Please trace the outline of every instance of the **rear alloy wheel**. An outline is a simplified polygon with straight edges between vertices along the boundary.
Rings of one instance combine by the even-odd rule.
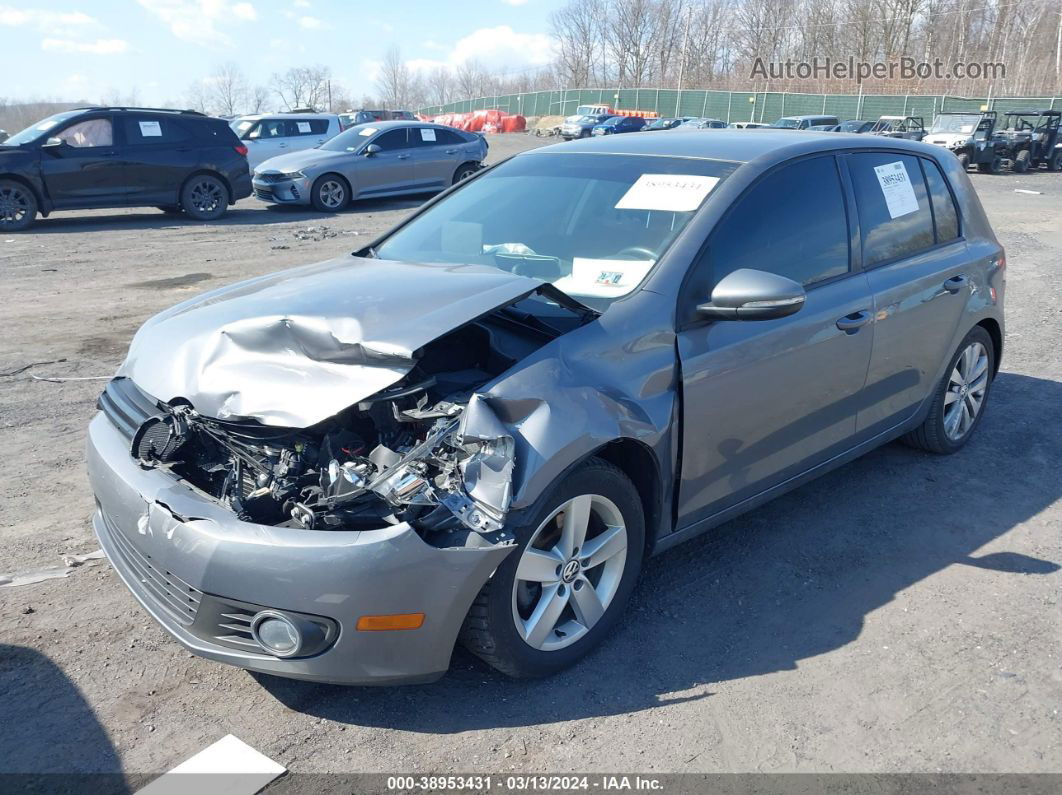
[[[336,212],[344,208],[349,202],[349,191],[344,180],[336,174],[326,174],[316,180],[311,190],[311,197],[314,208],[322,212]]]
[[[990,336],[984,328],[976,326],[965,338],[952,358],[946,373],[938,387],[927,417],[921,426],[904,437],[904,442],[931,452],[947,455],[956,452],[967,442],[982,417],[994,374],[994,346]]]
[[[194,219],[204,221],[214,220],[220,217],[226,212],[228,205],[227,189],[218,178],[206,174],[193,176],[182,189],[180,206],[188,216]]]
[[[463,164],[456,172],[453,179],[453,183],[455,185],[476,173],[479,169],[476,164]]]
[[[34,222],[38,209],[36,198],[30,189],[16,181],[5,180],[0,182],[0,231],[7,232],[20,231],[26,229]]]
[[[497,569],[473,604],[460,635],[464,645],[494,667],[515,678],[549,675],[573,664],[600,642],[619,618],[641,568],[644,540],[644,519],[635,487],[619,469],[601,460],[593,459],[559,481],[530,512],[530,522],[515,531],[520,546]]]

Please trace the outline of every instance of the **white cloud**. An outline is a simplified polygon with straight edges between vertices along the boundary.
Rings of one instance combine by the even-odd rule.
[[[0,5],[0,25],[9,26],[32,26],[42,30],[50,29],[56,26],[86,26],[99,24],[95,19],[79,11],[67,12],[57,12],[32,9],[22,9],[4,5]]]
[[[503,0],[504,3],[513,7],[524,5],[528,0]]]
[[[257,19],[257,13],[252,3],[248,2],[233,3],[229,0],[137,0],[138,4],[166,24],[177,38],[194,43],[219,48],[232,46],[232,39],[220,27],[232,22],[249,22]]]
[[[416,71],[427,71],[442,66],[453,68],[467,61],[474,60],[493,72],[517,71],[524,68],[548,65],[553,58],[554,42],[548,35],[518,33],[508,26],[503,25],[492,28],[481,28],[458,40],[443,59],[414,59],[406,62],[409,68]]]
[[[48,52],[55,52],[77,54],[110,55],[121,54],[129,51],[129,45],[127,41],[120,39],[98,39],[90,42],[76,41],[68,39],[46,38],[41,41],[41,49]]]
[[[310,16],[304,16],[298,19],[299,26],[305,29],[318,29],[322,27],[322,23],[320,19]]]

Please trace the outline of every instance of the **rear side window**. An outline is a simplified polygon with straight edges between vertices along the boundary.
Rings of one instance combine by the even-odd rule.
[[[844,199],[835,160],[831,155],[804,160],[787,165],[767,176],[739,198],[713,233],[709,247],[713,284],[734,270],[745,268],[763,270],[787,277],[804,285],[810,285],[845,274],[849,268],[849,240]]]
[[[440,145],[453,146],[470,142],[458,132],[451,130],[436,130],[436,136],[437,140]]]
[[[146,117],[132,115],[122,117],[121,122],[125,136],[126,144],[133,145],[168,144],[186,141],[192,136],[175,120],[170,118]]]
[[[959,238],[959,224],[957,206],[945,178],[938,165],[930,160],[922,160],[931,199],[935,223],[937,243],[943,243]]]
[[[918,158],[894,153],[869,152],[849,155],[849,165],[857,202],[863,249],[863,265],[867,267],[913,255],[934,245],[933,221],[927,193]]]
[[[288,120],[288,134],[293,137],[305,135],[309,136],[314,135],[319,136],[327,133],[329,122],[325,119],[309,119],[305,120]]]

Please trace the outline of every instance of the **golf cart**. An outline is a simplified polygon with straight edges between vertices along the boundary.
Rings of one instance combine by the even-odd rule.
[[[1006,146],[993,136],[998,116],[995,111],[938,113],[923,141],[948,148],[956,155],[964,168],[975,165],[981,173],[999,173]]]
[[[1005,113],[1003,129],[996,135],[1005,145],[1004,157],[1008,159],[1014,172],[1023,173],[1031,168],[1038,169],[1042,163],[1051,171],[1062,170],[1062,146],[1059,141],[1062,110],[1016,110]]]
[[[923,117],[910,116],[887,116],[880,116],[871,129],[871,133],[888,137],[919,141],[923,140],[926,133]]]

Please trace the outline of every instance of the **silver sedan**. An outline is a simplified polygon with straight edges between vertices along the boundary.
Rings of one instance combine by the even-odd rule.
[[[284,154],[265,161],[255,170],[253,177],[254,195],[261,200],[278,204],[312,205],[319,211],[337,212],[356,199],[440,191],[480,169],[489,149],[486,140],[480,135],[424,122],[390,121],[355,126],[315,148]]]

